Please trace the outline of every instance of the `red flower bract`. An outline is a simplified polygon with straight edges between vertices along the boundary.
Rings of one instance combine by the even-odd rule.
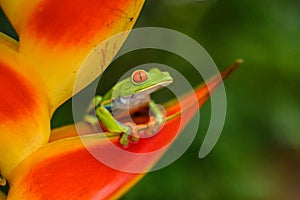
[[[14,173],[13,182],[10,193],[8,197],[12,199],[43,199],[46,197],[50,199],[106,199],[117,198],[136,183],[145,173],[129,173],[114,169],[104,164],[92,155],[89,151],[99,152],[103,152],[107,150],[112,143],[118,147],[122,148],[119,144],[119,134],[105,133],[97,134],[93,134],[94,128],[88,124],[82,122],[76,129],[75,125],[71,125],[53,130],[52,135],[52,142],[44,146],[27,158],[17,169]],[[220,77],[216,77],[207,85],[202,85],[195,91],[198,101],[190,101],[190,96],[193,92],[186,96],[180,103],[187,106],[182,113],[178,102],[171,103],[167,109],[168,114],[177,114],[168,120],[163,128],[159,133],[152,137],[147,139],[142,139],[136,144],[130,144],[126,151],[138,153],[150,153],[165,146],[168,147],[178,132],[178,124],[186,125],[197,110],[205,101],[209,96],[209,92],[208,87],[212,90],[216,88],[223,79]],[[126,165],[138,166],[145,170],[150,169],[157,160],[161,157],[165,150],[153,154],[144,156],[148,159],[138,158],[130,155],[118,159]],[[235,65],[222,73],[223,78],[229,75],[230,73],[237,65]],[[78,137],[76,131],[84,131],[85,135]],[[185,115],[185,121],[181,120],[183,115]],[[110,140],[105,140],[106,136]]]

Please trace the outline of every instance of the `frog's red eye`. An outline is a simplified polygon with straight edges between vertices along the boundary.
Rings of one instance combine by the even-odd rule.
[[[147,72],[146,72],[143,70],[137,70],[133,73],[132,78],[133,82],[136,83],[142,83],[146,81],[148,77],[147,76]]]

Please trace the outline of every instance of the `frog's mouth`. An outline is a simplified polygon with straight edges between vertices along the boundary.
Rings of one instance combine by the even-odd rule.
[[[158,90],[163,88],[164,87],[165,87],[173,82],[173,80],[171,79],[169,80],[168,80],[161,82],[158,84],[151,86],[140,91],[137,93],[144,95],[150,94]]]
[[[146,89],[138,91],[138,92],[132,95],[125,96],[117,98],[117,100],[118,108],[122,108],[125,104],[125,107],[122,109],[128,109],[128,105],[130,105],[130,109],[134,109],[142,107],[140,106],[148,105],[150,98],[150,94],[168,85],[174,81],[171,79],[168,80],[166,80],[148,87]]]

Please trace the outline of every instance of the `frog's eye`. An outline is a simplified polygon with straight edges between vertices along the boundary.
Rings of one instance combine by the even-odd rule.
[[[132,75],[132,79],[133,83],[139,83],[137,84],[145,82],[148,78],[147,74],[148,73],[143,70],[136,70]]]

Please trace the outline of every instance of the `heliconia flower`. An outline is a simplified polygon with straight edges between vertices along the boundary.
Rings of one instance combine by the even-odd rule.
[[[74,83],[76,75],[88,53],[98,44],[113,35],[132,28],[141,10],[144,0],[123,0],[117,1],[101,0],[0,0],[0,5],[18,34],[20,41],[16,41],[5,35],[0,33],[0,164],[1,178],[5,177],[11,186],[7,199],[99,199],[109,199],[119,197],[143,177],[144,173],[132,173],[120,171],[107,166],[94,157],[88,150],[92,149],[100,152],[105,151],[111,143],[121,148],[118,142],[120,134],[105,133],[97,134],[94,128],[82,122],[78,125],[85,135],[79,137],[74,125],[70,125],[51,131],[50,120],[54,112],[61,104],[72,96]],[[221,76],[217,77],[208,84],[199,86],[196,90],[197,101],[193,101],[194,90],[179,102],[171,101],[166,104],[168,119],[163,128],[159,133],[149,139],[140,139],[137,144],[130,145],[125,151],[140,153],[147,153],[165,146],[169,146],[182,128],[178,124],[186,125],[193,116],[195,112],[205,101],[209,97],[208,88],[215,89],[222,80]],[[86,80],[82,80],[77,88],[82,89],[102,72],[121,46],[126,37],[108,44],[98,51],[106,56],[101,63],[90,63],[90,69],[86,71]],[[119,161],[124,161],[124,165],[134,165],[145,171],[153,166],[167,148],[146,158],[134,160],[130,157],[122,157]],[[223,73],[223,79],[238,65],[234,65]],[[0,200],[7,197],[0,191]]]
[[[104,0],[18,0],[0,0],[0,5],[18,34],[20,41],[16,41],[3,34],[0,34],[0,150],[0,169],[2,176],[12,183],[13,170],[28,156],[38,149],[47,144],[50,136],[50,119],[56,108],[66,100],[71,97],[76,74],[88,53],[99,43],[113,35],[132,28],[141,10],[144,0],[122,0],[118,1]],[[102,50],[106,58],[102,63],[91,63],[91,69],[86,71],[87,75],[79,88],[83,88],[103,71],[119,48],[126,36],[124,38],[106,46]]]
[[[13,173],[11,187],[8,197],[10,199],[42,199],[46,198],[51,199],[113,199],[117,198],[129,189],[140,179],[144,176],[144,173],[130,173],[117,170],[107,166],[94,157],[87,149],[100,152],[105,151],[111,143],[122,148],[119,144],[119,134],[105,133],[95,134],[93,127],[84,122],[79,122],[76,130],[75,125],[70,125],[59,128],[52,131],[50,143],[45,145],[25,159],[17,168]],[[226,70],[219,76],[213,79],[206,85],[202,84],[193,91],[192,91],[179,101],[171,101],[166,104],[167,117],[170,116],[166,122],[162,130],[154,136],[150,138],[142,138],[135,144],[129,145],[126,151],[138,153],[149,153],[171,144],[176,135],[189,121],[198,109],[209,97],[209,91],[213,91],[221,83],[222,79],[226,77],[238,66],[238,62]],[[126,165],[133,165],[145,170],[151,168],[156,161],[161,157],[164,151],[160,151],[149,156],[141,157],[137,159],[131,155],[119,158]],[[84,132],[84,135],[78,136],[78,128],[80,132]],[[196,94],[196,101],[191,97]],[[179,131],[179,124],[183,125]],[[107,136],[110,140],[103,139]]]

